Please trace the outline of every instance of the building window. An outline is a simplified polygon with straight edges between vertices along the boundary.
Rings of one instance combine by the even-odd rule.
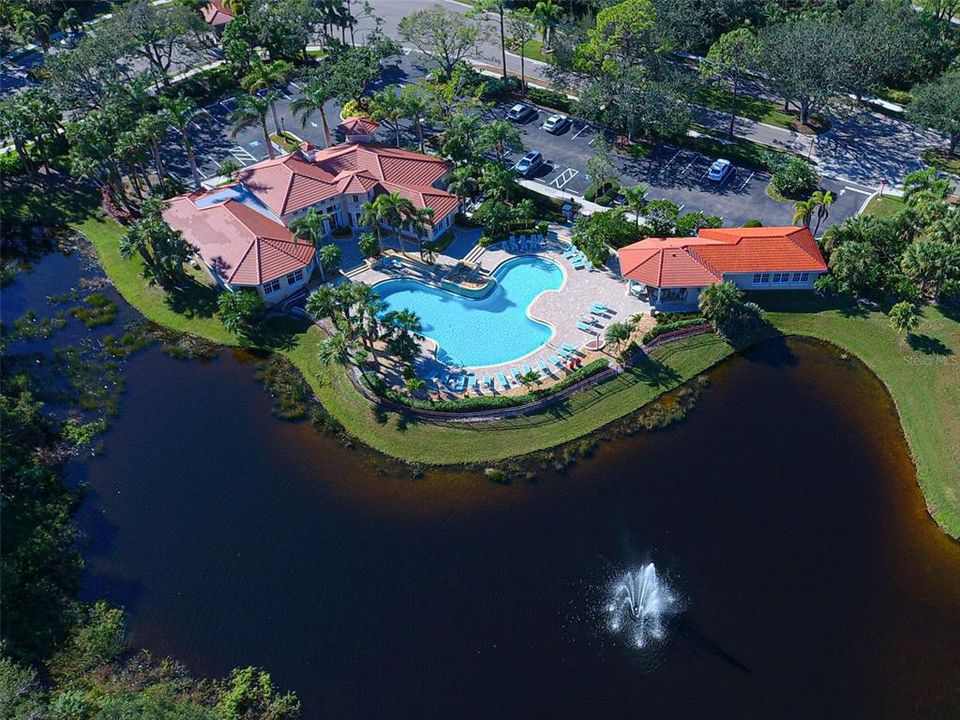
[[[303,279],[303,274],[302,270],[298,270],[293,273],[291,273],[286,276],[287,284],[292,285],[302,281]]]
[[[770,281],[770,274],[768,273],[765,273],[761,274],[760,282],[763,283],[769,283]]]
[[[263,284],[264,292],[266,294],[270,294],[276,292],[280,290],[281,286],[279,279],[278,279]]]
[[[801,282],[801,273],[793,273],[793,282]]]
[[[357,203],[358,201],[358,195],[352,195],[352,199],[354,203]]]
[[[801,273],[800,280],[802,282],[807,282],[809,278],[809,273],[807,272],[803,272],[805,273]]]
[[[761,273],[757,273],[753,275],[753,284],[759,284],[761,281]]]

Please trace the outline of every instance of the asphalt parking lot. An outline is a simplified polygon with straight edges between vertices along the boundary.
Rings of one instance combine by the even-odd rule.
[[[665,145],[658,147],[644,158],[633,158],[617,151],[612,154],[621,182],[626,185],[643,184],[649,187],[648,200],[665,198],[679,204],[685,212],[698,211],[721,217],[726,225],[739,225],[749,219],[758,219],[768,225],[790,225],[793,220],[793,204],[775,201],[766,195],[769,174],[739,167],[720,184],[706,178],[708,168],[715,159],[692,150]],[[541,108],[538,116],[518,125],[522,132],[525,151],[538,150],[544,154],[544,164],[530,179],[573,195],[582,195],[591,183],[586,162],[593,156],[596,140],[603,134],[609,143],[613,135],[575,118],[561,134],[546,133],[540,126],[554,112]],[[834,201],[829,217],[820,225],[822,230],[855,214],[871,190],[860,186],[825,179],[820,186],[834,194]],[[496,109],[497,116],[504,117],[511,104],[504,104]],[[514,153],[508,160],[515,163],[523,153]]]

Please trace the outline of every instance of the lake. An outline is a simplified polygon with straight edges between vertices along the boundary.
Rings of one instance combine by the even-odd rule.
[[[430,717],[578,718],[596,716],[865,718],[960,717],[960,546],[941,533],[927,515],[889,395],[860,363],[819,342],[769,342],[715,369],[695,411],[679,426],[601,444],[597,454],[564,474],[539,469],[535,482],[493,483],[478,472],[431,470],[420,480],[404,465],[271,417],[271,400],[254,380],[250,358],[225,351],[213,362],[181,362],[151,348],[128,362],[122,414],[106,433],[104,455],[72,464],[70,476],[90,484],[79,519],[89,538],[83,595],[122,604],[130,613],[133,644],[183,661],[197,674],[224,674],[234,666],[259,665],[302,698],[305,718]],[[610,578],[652,559],[683,603],[661,644],[639,651],[604,631],[599,614]]]

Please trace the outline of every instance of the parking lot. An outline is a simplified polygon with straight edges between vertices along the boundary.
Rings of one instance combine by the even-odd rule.
[[[769,174],[738,167],[721,183],[707,179],[707,171],[715,159],[691,150],[663,144],[644,157],[634,158],[617,151],[611,155],[623,185],[645,185],[649,187],[648,200],[667,199],[679,204],[685,212],[698,211],[721,217],[726,225],[739,225],[749,219],[758,219],[768,225],[793,225],[793,204],[774,201],[766,193]],[[545,132],[540,126],[554,111],[540,109],[538,116],[518,125],[522,132],[525,151],[538,150],[544,154],[544,164],[529,179],[574,195],[582,195],[592,182],[587,171],[587,161],[593,156],[595,143],[602,135],[609,142],[614,139],[612,134],[576,119],[558,135]],[[821,187],[832,192],[835,200],[828,219],[821,224],[821,230],[854,214],[872,191],[868,188],[824,179]],[[498,116],[505,117],[509,103],[495,109]],[[514,153],[508,160],[514,163],[523,153]]]

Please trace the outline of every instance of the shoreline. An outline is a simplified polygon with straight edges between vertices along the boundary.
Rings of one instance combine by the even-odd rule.
[[[426,465],[459,465],[501,461],[560,446],[590,434],[639,409],[747,347],[735,349],[712,334],[680,339],[652,352],[653,367],[636,367],[601,385],[569,397],[562,412],[543,411],[533,415],[488,423],[482,428],[406,422],[395,412],[383,412],[355,391],[341,367],[321,367],[313,351],[319,330],[303,321],[281,319],[270,322],[272,334],[260,348],[283,355],[295,365],[326,410],[343,425],[348,434],[375,450],[400,461]],[[778,335],[809,337],[825,341],[858,358],[878,378],[892,397],[928,512],[945,533],[960,540],[960,478],[951,476],[950,469],[960,467],[960,419],[950,417],[949,408],[960,406],[960,382],[949,383],[930,369],[960,364],[950,356],[960,355],[960,322],[934,307],[924,308],[925,321],[918,333],[943,325],[944,338],[935,338],[943,358],[915,349],[912,364],[907,356],[889,355],[889,344],[899,349],[908,343],[891,329],[885,315],[817,298],[780,297],[767,293],[766,316]],[[123,261],[115,244],[123,229],[117,224],[91,218],[71,226],[89,239],[105,272],[124,299],[147,319],[179,332],[196,335],[225,346],[243,345],[212,316],[187,317],[166,305],[163,290],[146,286],[136,258]],[[905,384],[921,375],[932,375],[907,394]],[[935,418],[938,398],[945,402],[944,413]],[[920,371],[903,373],[896,363]]]

